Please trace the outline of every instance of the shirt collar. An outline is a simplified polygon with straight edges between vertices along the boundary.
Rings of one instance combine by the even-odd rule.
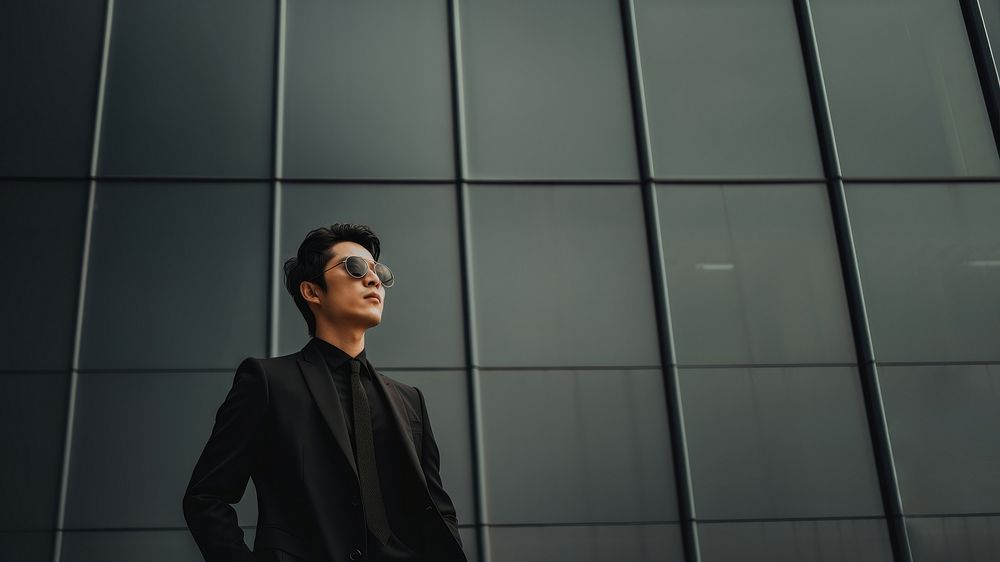
[[[363,364],[367,361],[364,348],[356,357],[352,357],[347,353],[338,347],[319,338],[314,337],[313,339],[320,351],[324,359],[332,370],[337,369],[350,359],[358,359]]]

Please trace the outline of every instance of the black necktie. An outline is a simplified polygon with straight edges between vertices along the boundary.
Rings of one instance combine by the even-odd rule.
[[[370,406],[360,376],[360,361],[353,359],[350,362],[356,457],[360,477],[362,500],[368,528],[383,545],[388,543],[390,531],[381,492],[376,464]]]

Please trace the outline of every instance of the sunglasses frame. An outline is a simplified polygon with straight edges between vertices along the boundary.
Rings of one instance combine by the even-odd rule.
[[[345,265],[345,270],[352,278],[361,279],[367,275],[368,271],[372,271],[381,284],[387,288],[393,286],[395,281],[394,275],[389,267],[379,262],[370,262],[359,256],[348,256],[339,262],[323,270],[323,272],[315,277],[320,277],[330,270],[341,265]],[[357,259],[365,263],[366,269],[362,275],[358,276],[354,275],[346,265],[347,261],[353,259]],[[374,268],[380,264],[385,270],[389,272],[390,278],[388,284],[380,277]]]

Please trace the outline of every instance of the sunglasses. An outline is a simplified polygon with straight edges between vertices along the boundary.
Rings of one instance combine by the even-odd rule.
[[[371,266],[383,286],[390,287],[394,284],[394,277],[390,269],[383,264],[376,262],[370,262],[359,256],[350,256],[343,260],[325,269],[318,277],[324,274],[331,269],[339,266],[344,265],[348,274],[355,278],[362,278],[366,276]]]

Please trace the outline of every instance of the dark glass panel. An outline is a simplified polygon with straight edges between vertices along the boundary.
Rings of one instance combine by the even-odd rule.
[[[608,0],[577,0],[571,3],[548,0],[463,0],[458,3],[461,21],[462,72],[469,176],[481,179],[632,179],[638,177],[627,70],[619,4]]]
[[[98,185],[84,319],[81,362],[85,369],[233,369],[244,356],[264,356],[266,331],[270,258],[270,201],[268,184],[204,183],[139,183],[111,182]]]
[[[486,502],[489,524],[629,522],[659,522],[678,519],[662,373],[656,370],[609,371],[605,370],[561,370],[519,371],[486,371],[481,373],[482,432],[486,481]]]

